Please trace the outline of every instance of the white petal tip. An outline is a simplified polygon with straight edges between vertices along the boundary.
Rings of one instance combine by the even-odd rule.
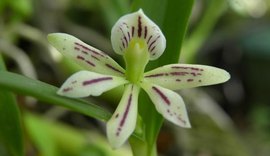
[[[224,82],[227,82],[231,77],[230,73],[224,70],[225,78],[224,77]]]

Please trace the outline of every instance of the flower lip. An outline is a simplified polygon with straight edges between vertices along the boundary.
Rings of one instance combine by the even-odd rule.
[[[111,33],[111,39],[113,48],[115,52],[121,55],[123,55],[128,47],[131,40],[138,38],[144,40],[147,46],[147,49],[150,55],[150,60],[154,60],[161,56],[165,49],[166,45],[166,40],[163,34],[158,26],[143,13],[142,9],[139,9],[137,12],[125,15],[120,18],[113,27]]]

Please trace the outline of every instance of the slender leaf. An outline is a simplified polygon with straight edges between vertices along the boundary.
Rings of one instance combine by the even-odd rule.
[[[24,115],[24,120],[26,129],[31,132],[29,135],[35,144],[40,155],[45,156],[79,156],[88,155],[90,156],[95,155],[99,155],[106,156],[104,155],[113,156],[127,156],[131,155],[129,150],[125,147],[117,150],[113,150],[110,146],[105,137],[100,133],[96,132],[92,130],[90,131],[86,131],[74,128],[64,124],[60,122],[54,121],[49,120],[41,116],[36,115],[29,112],[25,112]]]
[[[13,94],[1,88],[0,91],[0,155],[3,156],[23,156],[23,147],[22,130],[20,118],[20,115],[15,98]],[[5,68],[1,55],[0,56],[0,71],[5,69]],[[2,78],[4,76],[0,74]]]
[[[102,10],[101,14],[102,13],[105,19],[106,25],[108,32],[109,35],[110,33],[111,29],[120,16],[121,16],[128,12],[129,7],[128,6],[128,0],[99,0],[98,2]]]
[[[183,49],[182,57],[186,63],[193,63],[195,60],[196,55],[199,49],[207,38],[210,33],[213,29],[219,18],[225,11],[227,7],[227,1],[225,0],[208,0],[206,5],[206,9],[203,13],[203,15],[201,19],[192,33],[185,41],[185,43]]]
[[[72,99],[56,95],[56,90],[57,92],[58,88],[40,81],[31,79],[14,73],[8,72],[0,71],[0,87],[3,88],[25,95],[29,95],[34,97],[40,100],[48,103],[65,107],[72,110],[95,118],[101,120],[105,121],[109,119],[111,115],[109,112],[94,104],[92,104],[83,100],[77,99]]]

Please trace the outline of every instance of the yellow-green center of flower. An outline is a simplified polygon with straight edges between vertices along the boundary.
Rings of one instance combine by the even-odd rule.
[[[140,38],[133,38],[129,43],[129,44],[125,52],[124,53],[124,57],[126,65],[126,78],[131,82],[136,84],[137,83],[141,80],[142,80],[144,71],[147,64],[149,60],[149,55],[148,48],[147,44],[145,40]]]

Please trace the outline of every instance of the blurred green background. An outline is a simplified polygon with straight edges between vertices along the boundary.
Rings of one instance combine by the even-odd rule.
[[[224,84],[196,89],[181,90],[180,92],[184,99],[191,119],[192,129],[183,129],[166,122],[162,128],[157,143],[159,154],[171,156],[245,156],[253,155],[260,156],[270,155],[270,100],[269,96],[270,84],[270,0],[196,0],[193,7],[186,36],[184,40],[179,62],[184,63],[193,63],[210,65],[226,69],[231,75],[231,80]],[[91,45],[106,52],[124,66],[122,58],[113,52],[110,42],[110,29],[119,17],[131,11],[136,2],[129,0],[0,0],[0,53],[3,57],[7,71],[18,73],[59,87],[67,77],[80,68],[68,60],[63,59],[60,54],[47,44],[46,35],[53,32],[65,32],[73,35]],[[26,156],[89,156],[131,155],[128,145],[119,150],[113,151],[107,142],[105,134],[105,124],[94,119],[67,110],[61,107],[53,106],[22,95],[17,95],[16,100],[21,116],[23,131],[24,152]],[[94,101],[111,110],[117,105],[121,94],[118,90],[104,94],[99,98],[88,98],[89,101]],[[0,156],[14,155],[4,142],[5,137],[0,135]],[[13,119],[4,124],[0,120],[0,131],[13,124]],[[0,103],[5,103],[6,94],[0,94]],[[0,112],[5,111],[4,107],[0,107]],[[158,3],[153,5],[163,5]]]

